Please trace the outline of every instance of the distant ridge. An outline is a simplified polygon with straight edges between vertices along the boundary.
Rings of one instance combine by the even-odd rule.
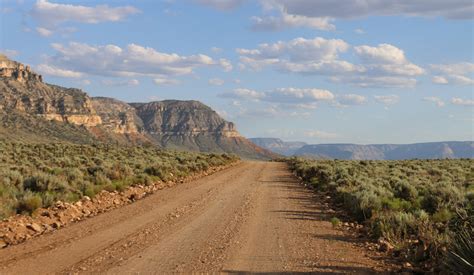
[[[115,99],[102,97],[91,97],[80,89],[66,88],[44,83],[41,75],[35,73],[29,67],[0,55],[0,138],[28,141],[45,142],[66,142],[81,143],[112,142],[126,145],[137,144],[148,144],[170,149],[222,153],[232,153],[247,158],[268,159],[277,156],[272,152],[257,146],[238,133],[234,124],[223,119],[213,110],[199,101],[187,101],[169,100],[144,103],[126,103]]]
[[[414,159],[434,159],[457,158],[474,158],[474,141],[448,141],[444,142],[434,142],[407,144],[371,144],[367,145],[349,144],[309,144],[303,145],[296,149],[288,150],[284,151],[286,156],[303,156],[318,159],[334,159],[357,160],[391,160]],[[263,139],[268,142],[262,142],[261,139],[251,139],[259,145],[270,150],[283,153],[278,147],[275,150],[275,144],[287,144],[279,139]],[[279,143],[271,142],[268,140],[277,140]]]

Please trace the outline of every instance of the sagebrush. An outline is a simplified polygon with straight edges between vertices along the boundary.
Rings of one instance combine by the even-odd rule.
[[[165,151],[155,147],[128,147],[103,144],[91,145],[79,145],[62,143],[48,144],[33,144],[29,143],[0,141],[0,218],[4,218],[16,213],[30,213],[40,207],[48,207],[58,200],[73,202],[84,196],[92,197],[101,190],[120,191],[132,184],[140,184],[147,185],[157,181],[165,181],[187,176],[196,172],[204,171],[211,167],[228,164],[237,160],[236,156],[224,154],[206,154],[187,152]]]
[[[338,203],[356,219],[366,224],[371,234],[377,238],[383,237],[394,245],[396,250],[403,252],[404,257],[414,261],[439,260],[451,246],[457,234],[473,234],[474,226],[474,159],[419,160],[387,161],[313,160],[293,158],[288,160],[293,171],[306,182],[312,184],[316,189],[332,193]]]

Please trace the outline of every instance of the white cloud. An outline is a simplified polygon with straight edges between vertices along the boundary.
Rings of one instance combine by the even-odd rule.
[[[336,106],[343,107],[351,106],[356,105],[362,105],[366,103],[367,102],[367,98],[365,96],[354,94],[344,94],[346,95],[341,95],[337,96],[336,101]]]
[[[316,108],[316,104],[323,101],[332,101],[335,97],[330,91],[321,89],[309,88],[294,88],[291,87],[287,88],[280,88],[267,92],[259,92],[254,90],[241,88],[235,89],[232,91],[218,95],[223,98],[227,98],[252,101],[260,101],[273,104],[275,107],[279,107],[303,109],[312,109]]]
[[[311,88],[302,89],[298,88],[293,88],[283,88],[275,89],[274,91],[265,93],[263,100],[265,101],[278,103],[289,104],[307,104],[322,101],[329,101],[334,99],[334,95],[330,91],[326,90]]]
[[[105,45],[97,46],[80,43],[72,42],[67,45],[53,43],[52,46],[56,53],[55,55],[46,57],[47,63],[63,70],[77,71],[83,74],[107,76],[119,76],[123,77],[146,76],[150,76],[158,78],[181,75],[192,74],[197,67],[212,66],[221,66],[221,64],[208,56],[201,54],[186,56],[181,56],[175,53],[171,54],[160,52],[152,48],[130,43],[125,49],[115,45]]]
[[[451,83],[457,85],[474,85],[474,79],[470,77],[474,71],[474,63],[464,62],[448,64],[435,64],[429,65],[432,71],[444,75],[433,76],[433,83],[440,84],[446,84]]]
[[[218,86],[222,86],[225,82],[224,80],[217,78],[212,78],[210,79],[209,79],[208,83],[211,85]]]
[[[424,74],[424,69],[408,61],[405,56],[404,51],[390,44],[380,44],[376,47],[373,47],[365,45],[354,47],[355,51],[365,65],[369,72],[371,71],[375,74],[385,73],[389,75],[395,74],[396,75],[415,76]]]
[[[358,28],[353,31],[357,34],[361,34],[360,35],[367,33],[362,29]]]
[[[259,31],[277,31],[282,30],[287,28],[300,27],[305,27],[314,29],[330,31],[335,30],[335,26],[331,23],[332,19],[326,17],[324,18],[315,18],[298,15],[293,15],[289,14],[282,10],[280,16],[266,16],[262,17],[256,16],[252,17],[252,29]]]
[[[345,52],[349,49],[349,45],[345,41],[338,39],[326,39],[319,37],[312,39],[306,39],[301,37],[288,41],[281,41],[271,44],[260,44],[257,49],[237,49],[237,52],[240,56],[240,61],[251,69],[258,70],[266,66],[272,65],[278,70],[289,72],[309,74],[314,73],[318,74],[331,73],[343,71],[352,71],[360,69],[347,62],[338,60],[339,53]]]
[[[342,76],[334,76],[329,78],[332,82],[339,83],[350,84],[358,87],[365,88],[381,87],[392,88],[412,88],[416,86],[417,80],[414,78],[388,76],[352,75]]]
[[[461,63],[445,64],[433,64],[430,66],[432,70],[444,73],[448,75],[465,75],[463,74],[474,72],[474,63],[464,62],[459,62]]]
[[[141,12],[136,8],[131,6],[111,7],[104,5],[99,5],[95,7],[67,4],[60,4],[48,2],[47,0],[38,0],[31,11],[33,18],[37,20],[42,27],[55,27],[64,22],[76,22],[92,24],[104,22],[113,22],[120,21],[131,15]]]
[[[437,97],[424,97],[423,100],[426,101],[434,103],[437,107],[441,107],[445,106],[445,102],[439,98]]]
[[[105,79],[101,81],[102,84],[108,86],[137,86],[140,84],[139,80],[135,79],[123,80],[117,80]]]
[[[254,90],[241,88],[237,88],[239,89],[235,89],[231,92],[224,93],[219,95],[220,97],[227,98],[237,99],[248,100],[259,100],[263,98],[265,96],[264,93],[258,92]]]
[[[400,98],[399,97],[398,95],[375,95],[374,97],[375,101],[376,101],[385,105],[393,105],[398,103]]]
[[[220,10],[224,10],[227,11],[232,10],[240,6],[245,0],[195,0],[195,2],[207,6]]]
[[[308,75],[326,75],[330,81],[350,84],[361,87],[414,87],[417,81],[414,77],[424,74],[425,70],[409,61],[406,57],[404,51],[392,45],[386,44],[381,44],[375,47],[364,45],[352,48],[360,59],[360,64],[354,64],[340,59],[339,55],[348,51],[352,47],[344,41],[339,39],[326,39],[317,37],[313,39],[298,38],[288,41],[281,41],[271,44],[261,44],[255,49],[236,49],[237,53],[240,55],[241,69],[260,70],[269,66],[281,72],[287,72]]]
[[[474,6],[470,0],[453,0],[449,1],[441,0],[419,0],[415,1],[409,0],[322,0],[318,1],[310,0],[262,0],[264,3],[264,7],[270,7],[283,9],[290,14],[312,17],[351,18],[357,18],[371,16],[393,16],[398,15],[428,17],[444,17],[450,19],[472,19],[474,14]]]
[[[83,76],[84,75],[80,72],[59,68],[54,66],[43,64],[39,64],[36,68],[37,71],[42,74],[47,75],[59,77],[70,78],[79,78]]]
[[[164,77],[157,77],[159,78],[154,78],[153,80],[156,85],[176,85],[180,83],[178,80],[174,79],[172,79]]]
[[[451,103],[455,105],[470,106],[474,106],[474,100],[472,99],[453,98],[452,97]]]
[[[222,58],[220,59],[219,60],[219,65],[222,67],[225,72],[229,72],[232,71],[233,67],[233,66],[229,60]]]
[[[211,50],[212,52],[217,54],[222,53],[223,49],[218,47],[212,47]]]
[[[433,83],[438,84],[447,84],[449,83],[446,77],[440,76],[433,76],[432,81]]]
[[[46,28],[41,27],[37,27],[36,30],[38,33],[40,35],[44,37],[48,37],[52,35],[53,33],[54,32]]]

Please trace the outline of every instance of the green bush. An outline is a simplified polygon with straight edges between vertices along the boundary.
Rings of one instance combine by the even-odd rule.
[[[297,158],[292,158],[287,160],[291,169],[306,182],[313,185],[317,190],[330,191],[332,195],[355,219],[366,223],[374,237],[384,237],[399,249],[407,249],[412,260],[419,261],[428,259],[437,260],[441,259],[444,250],[454,241],[457,234],[466,230],[472,234],[474,226],[474,168],[474,160],[469,159],[382,161],[309,160]],[[424,253],[416,253],[412,250],[414,242],[428,248]]]
[[[32,144],[28,143],[0,141],[0,219],[7,217],[15,213],[30,213],[39,207],[48,207],[58,200],[69,201],[75,201],[84,196],[93,197],[102,190],[117,191],[122,191],[129,186],[135,184],[149,185],[159,180],[166,181],[187,176],[192,173],[206,170],[211,167],[228,164],[237,160],[237,157],[231,155],[205,154],[186,152],[165,151],[154,147],[128,147],[103,144],[87,145],[79,145],[59,143],[51,144]]]

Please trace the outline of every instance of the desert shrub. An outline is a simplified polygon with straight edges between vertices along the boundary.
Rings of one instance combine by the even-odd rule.
[[[356,219],[367,224],[370,229],[370,233],[375,237],[384,237],[399,249],[408,251],[406,255],[414,261],[431,260],[440,260],[443,251],[455,241],[454,236],[468,228],[474,228],[474,159],[444,160],[370,161],[312,160],[291,158],[286,160],[292,171],[304,181],[315,186],[317,190],[321,190],[331,192],[333,197]]]
[[[42,200],[41,196],[30,191],[27,191],[22,197],[18,204],[17,208],[17,212],[20,213],[31,213],[38,208],[42,207]]]
[[[93,197],[102,190],[121,191],[133,184],[141,184],[148,185],[160,180],[165,181],[188,175],[192,173],[202,171],[214,166],[228,164],[237,160],[236,156],[213,154],[205,154],[186,152],[165,151],[158,148],[146,146],[127,147],[103,144],[79,145],[58,143],[50,144],[34,144],[15,142],[0,141],[0,219],[15,213],[30,213],[38,207],[49,206],[58,200],[69,201],[75,201],[84,196]]]

